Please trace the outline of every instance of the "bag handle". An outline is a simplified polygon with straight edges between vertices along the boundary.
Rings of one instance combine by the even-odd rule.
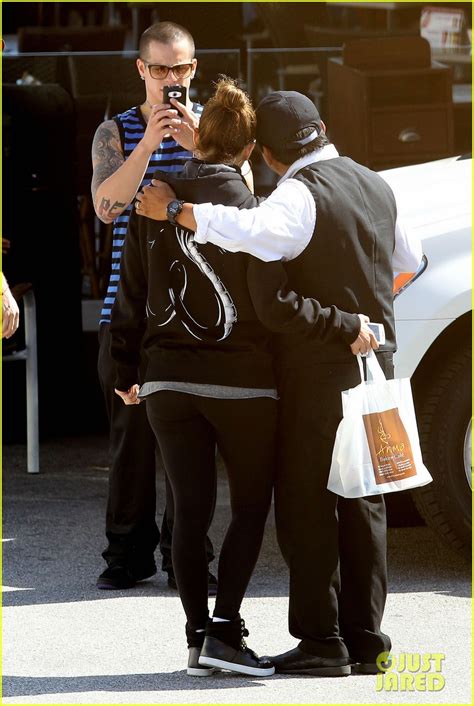
[[[366,362],[367,382],[381,382],[386,381],[384,373],[373,350],[371,350],[368,354],[364,356]],[[364,370],[362,360],[362,355],[357,353],[357,357],[361,378],[361,382],[365,382]]]

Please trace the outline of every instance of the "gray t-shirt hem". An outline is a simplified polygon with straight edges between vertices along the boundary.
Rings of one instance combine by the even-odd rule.
[[[237,387],[195,383],[167,381],[154,381],[144,383],[139,392],[139,397],[143,398],[156,392],[165,390],[197,395],[198,396],[221,399],[247,399],[263,397],[268,397],[277,400],[278,396],[276,389],[243,388]]]

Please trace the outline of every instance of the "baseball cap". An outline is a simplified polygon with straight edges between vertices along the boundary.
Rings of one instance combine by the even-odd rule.
[[[258,143],[274,149],[297,149],[315,140],[321,131],[321,119],[318,111],[314,104],[307,96],[295,91],[276,91],[264,97],[256,109],[257,122],[256,137]],[[304,138],[297,139],[297,133],[303,129],[311,126],[315,130]]]

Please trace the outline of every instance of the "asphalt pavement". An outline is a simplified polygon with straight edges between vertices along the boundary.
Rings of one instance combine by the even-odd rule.
[[[471,579],[469,562],[445,548],[427,527],[389,529],[389,593],[383,630],[391,635],[398,671],[389,682],[373,676],[326,678],[279,676],[263,679],[221,673],[209,678],[188,678],[185,670],[187,655],[184,633],[184,616],[177,593],[168,588],[163,572],[127,591],[99,591],[94,584],[104,565],[100,554],[104,545],[103,527],[107,482],[107,440],[101,436],[50,441],[41,447],[41,473],[35,477],[26,474],[26,447],[6,446],[3,457],[3,703],[35,704],[328,704],[395,703],[404,704],[471,703]],[[250,632],[247,644],[261,654],[277,654],[297,644],[287,632],[287,572],[276,545],[273,517],[269,518],[262,554],[241,610]],[[211,535],[217,549],[221,543],[230,512],[224,470],[219,468],[218,501]],[[158,473],[159,515],[163,508],[163,474]],[[425,673],[415,660],[424,655]]]

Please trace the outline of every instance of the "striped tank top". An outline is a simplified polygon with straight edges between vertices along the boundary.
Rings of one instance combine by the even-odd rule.
[[[128,223],[133,206],[133,202],[127,206],[122,214],[113,221],[112,261],[110,278],[100,317],[100,323],[110,323],[112,307],[115,301],[120,278],[120,262],[126,235]],[[186,161],[192,157],[191,153],[183,148],[172,137],[166,137],[150,158],[147,169],[138,190],[149,184],[156,169],[166,172],[181,172]],[[118,115],[113,118],[118,127],[125,159],[127,159],[143,137],[147,125],[138,106],[130,109]],[[202,112],[204,106],[193,104],[193,112],[199,116]]]

